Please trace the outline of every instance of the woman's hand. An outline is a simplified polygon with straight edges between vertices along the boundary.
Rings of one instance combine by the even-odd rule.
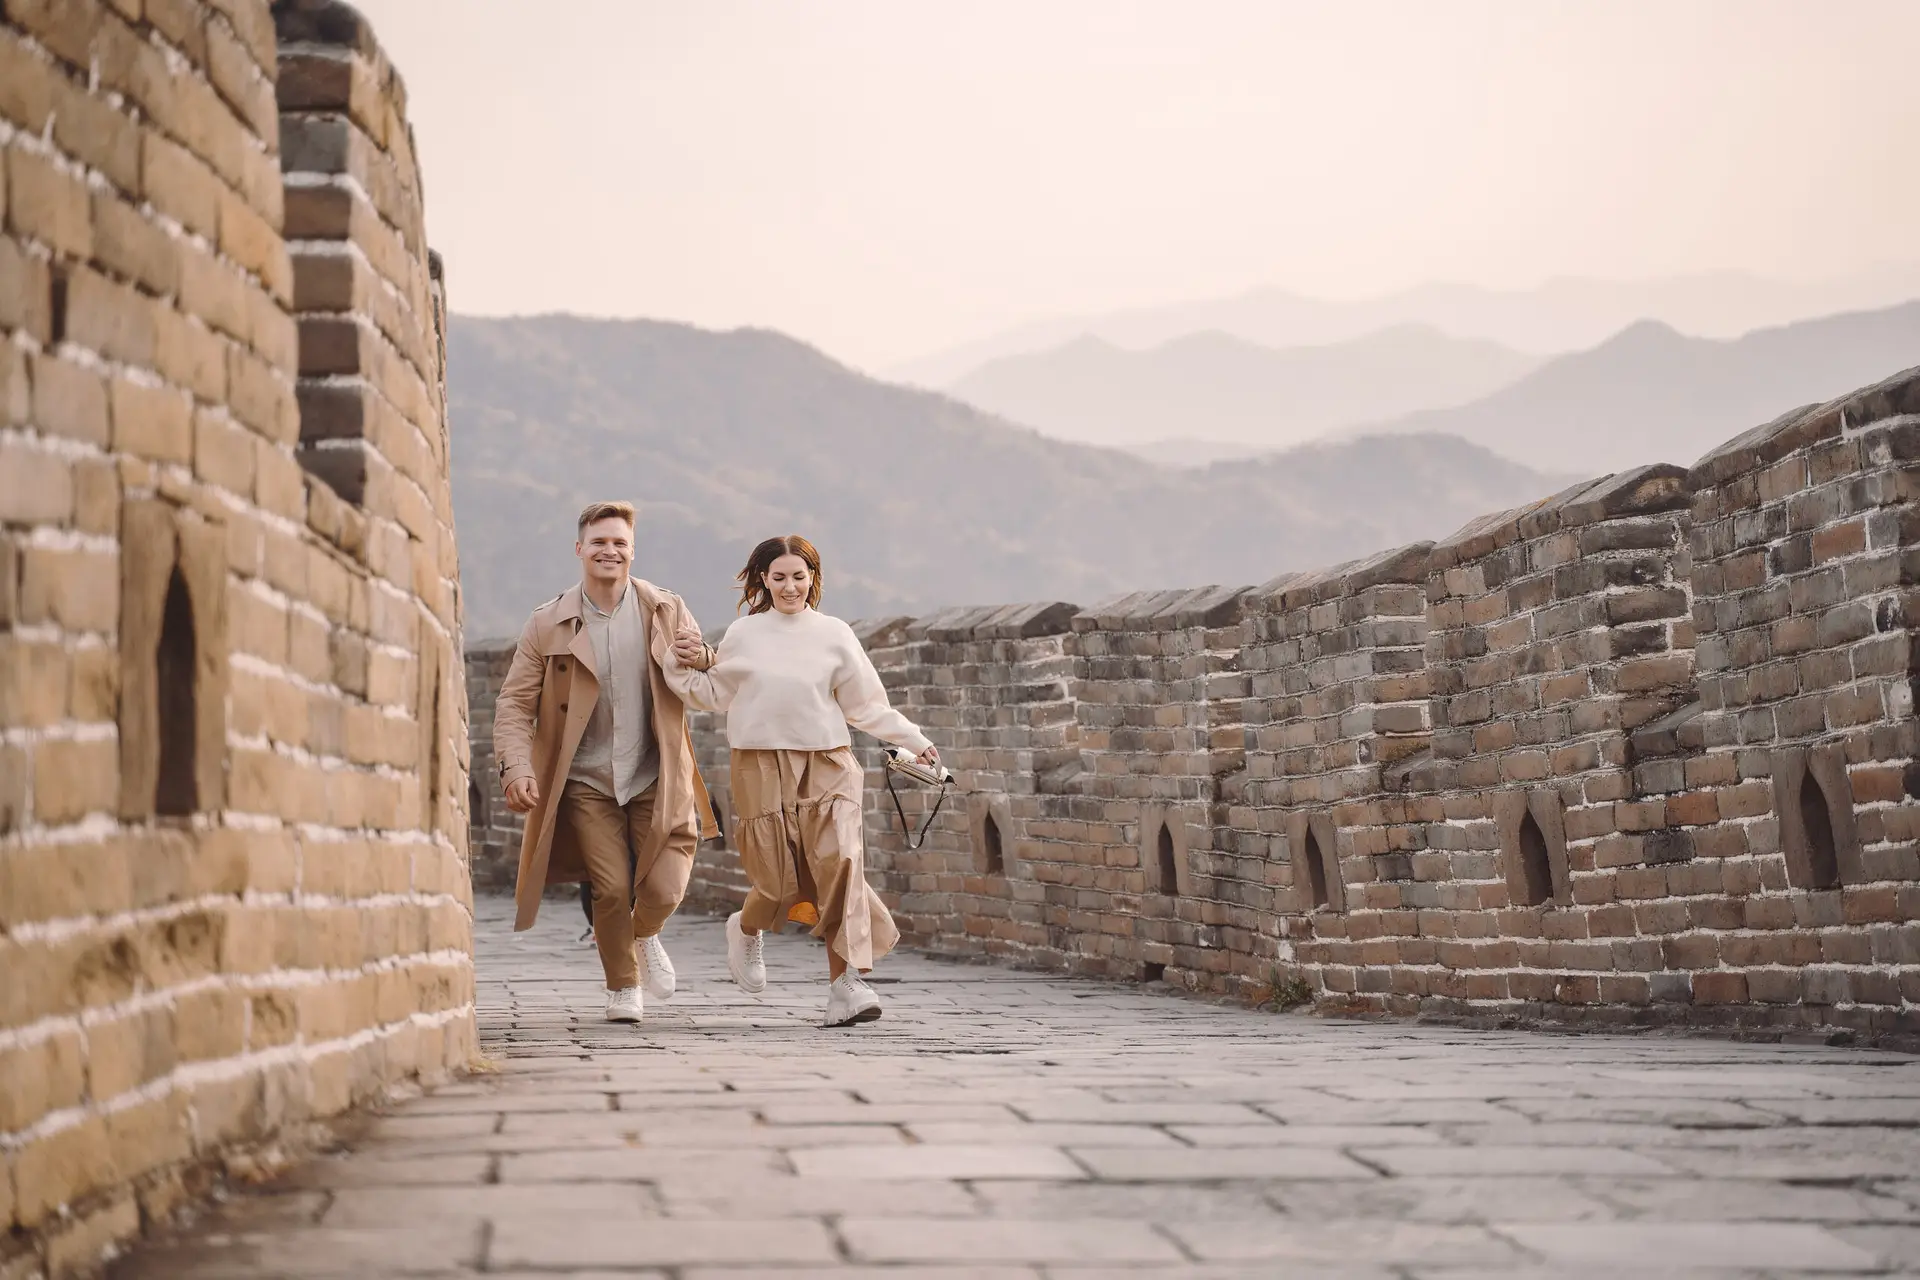
[[[940,762],[939,752],[936,746],[930,746],[916,757],[917,762],[932,767],[937,767]]]
[[[705,669],[700,665],[704,660],[706,647],[700,633],[695,628],[683,627],[677,633],[672,645],[672,653],[680,665],[697,670]]]

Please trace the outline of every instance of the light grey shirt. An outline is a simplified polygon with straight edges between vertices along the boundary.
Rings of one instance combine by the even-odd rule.
[[[612,612],[604,612],[582,591],[583,620],[593,651],[600,693],[572,761],[568,779],[582,782],[623,806],[657,782],[659,758],[652,720],[647,658],[648,622],[630,583]]]

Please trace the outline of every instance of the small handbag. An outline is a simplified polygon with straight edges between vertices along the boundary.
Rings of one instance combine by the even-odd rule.
[[[926,765],[919,762],[914,755],[900,748],[888,746],[884,763],[885,782],[895,808],[909,851],[919,851],[933,823],[944,804],[954,776],[942,765]],[[938,785],[939,791],[933,806],[917,834],[911,828],[894,783],[896,773],[923,785]]]

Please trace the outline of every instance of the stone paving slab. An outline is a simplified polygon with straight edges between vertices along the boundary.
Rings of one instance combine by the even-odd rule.
[[[595,954],[577,941],[579,915],[551,902],[535,931],[513,936],[508,902],[484,899],[477,905],[478,999],[489,1070],[392,1109],[362,1127],[350,1144],[114,1265],[114,1277],[569,1277],[573,1280],[1081,1280],[1135,1276],[1169,1280],[1436,1280],[1920,1275],[1920,1059],[1855,1049],[1730,1043],[1706,1038],[1493,1032],[1270,1015],[1149,990],[894,956],[878,972],[886,1016],[862,1029],[821,1030],[825,965],[818,945],[798,935],[769,940],[769,990],[749,997],[727,983],[719,922],[677,918],[666,933],[682,989],[635,1028],[605,1024]]]

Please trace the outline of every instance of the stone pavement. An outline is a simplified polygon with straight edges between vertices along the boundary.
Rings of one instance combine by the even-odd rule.
[[[706,1280],[859,1276],[953,1280],[1087,1280],[1094,1276],[1440,1278],[1920,1274],[1920,1059],[1871,1052],[1656,1036],[1578,1036],[1331,1021],[1221,1007],[1168,993],[893,956],[878,971],[886,1018],[863,1029],[823,1031],[824,955],[805,937],[770,938],[768,993],[748,998],[726,981],[719,921],[682,917],[668,928],[681,992],[636,1029],[605,1025],[596,963],[572,904],[551,901],[532,934],[510,935],[508,902],[481,899],[478,926],[481,1035],[497,1071],[392,1108],[343,1151],[227,1205],[183,1238],[147,1247],[115,1267],[114,1277],[566,1276]]]

